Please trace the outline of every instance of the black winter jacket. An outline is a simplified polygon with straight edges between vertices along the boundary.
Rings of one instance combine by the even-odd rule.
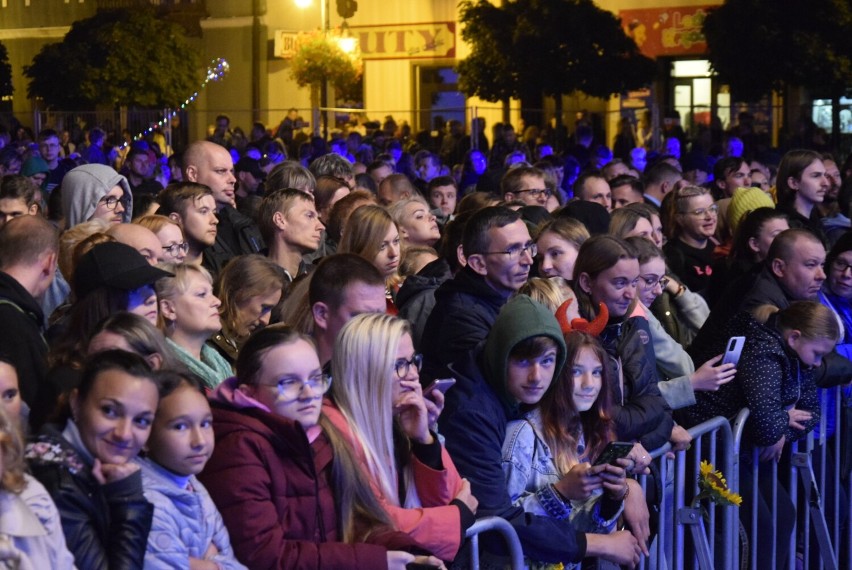
[[[486,338],[502,306],[506,303],[507,299],[489,285],[484,278],[466,266],[455,277],[444,282],[435,293],[436,303],[424,327],[421,346],[426,368],[425,373],[426,377],[443,373],[446,366],[467,356],[480,342]]]
[[[617,434],[620,440],[638,441],[650,452],[668,442],[674,424],[670,410],[659,390],[655,356],[647,319],[640,316],[631,316],[622,321],[609,324],[601,334],[600,339],[611,358],[620,363],[623,371],[623,393],[616,388],[614,400],[616,405],[615,417]],[[617,366],[613,378],[620,378]]]
[[[77,568],[89,570],[119,570],[142,569],[153,513],[153,506],[145,500],[142,489],[142,480],[140,470],[124,479],[103,485],[99,484],[92,474],[91,470],[76,449],[66,440],[55,426],[48,425],[34,441],[27,445],[26,457],[32,473],[46,488],[56,505],[60,515],[67,545],[74,556]]]

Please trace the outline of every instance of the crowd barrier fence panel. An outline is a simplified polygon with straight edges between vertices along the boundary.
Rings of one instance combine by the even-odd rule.
[[[505,541],[508,549],[511,570],[524,570],[525,568],[522,546],[515,530],[506,520],[500,517],[493,516],[479,519],[467,530],[466,537],[470,539],[471,559],[470,570],[479,570],[480,566],[479,555],[479,534],[493,531],[499,533]]]

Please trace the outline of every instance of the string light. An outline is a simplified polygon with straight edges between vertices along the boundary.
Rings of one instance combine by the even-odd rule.
[[[180,106],[181,110],[186,108],[192,104],[199,96],[199,92],[205,88],[208,83],[221,81],[227,75],[230,66],[226,60],[222,58],[218,58],[212,60],[206,71],[205,77],[198,91],[196,91],[183,102]],[[131,141],[136,141],[142,139],[154,131],[156,127],[162,127],[175,116],[180,112],[176,109],[165,116],[153,126],[138,134],[133,137]],[[125,142],[120,148],[125,148],[129,143]]]

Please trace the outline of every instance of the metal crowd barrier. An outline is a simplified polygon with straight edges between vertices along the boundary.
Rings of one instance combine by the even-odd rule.
[[[844,405],[842,386],[821,391],[821,415],[817,438],[811,433],[803,440],[790,444],[790,469],[780,467],[776,462],[763,463],[761,467],[771,469],[770,518],[778,521],[778,486],[783,480],[796,512],[785,567],[776,559],[777,529],[773,524],[771,535],[771,556],[769,561],[758,560],[758,518],[757,513],[759,472],[757,468],[743,469],[734,485],[739,489],[743,477],[750,477],[754,495],[743,497],[743,501],[751,501],[753,515],[750,521],[743,521],[748,539],[748,565],[750,569],[783,567],[793,570],[800,568],[804,570],[835,569],[852,570],[852,526],[848,521],[852,506],[852,481],[841,481],[841,470],[843,445],[850,434],[841,432]],[[736,456],[740,456],[743,432],[749,415],[748,409],[743,409],[734,423],[734,448]],[[829,407],[828,402],[833,399],[836,404],[833,411],[834,431],[832,437],[826,437]],[[758,465],[758,451],[753,450],[752,465]],[[846,493],[845,503],[841,504],[843,489]],[[845,527],[841,508],[845,508]],[[811,558],[817,561],[814,565]]]
[[[523,570],[525,569],[522,547],[516,532],[512,526],[504,518],[493,516],[479,519],[467,530],[466,537],[470,539],[471,555],[471,559],[470,570],[479,570],[480,566],[479,553],[479,534],[492,531],[498,532],[503,538],[508,546],[510,565],[511,570]]]
[[[692,508],[691,501],[699,492],[698,481],[702,459],[707,460],[725,475],[731,488],[736,488],[730,479],[738,470],[730,421],[718,416],[688,430],[693,439],[690,450],[674,452],[674,462],[666,458],[672,447],[667,444],[651,452],[659,477],[661,493],[659,508],[659,519],[654,532],[655,537],[650,545],[652,562],[643,559],[639,568],[668,569],[700,568],[704,570],[736,570],[735,547],[738,538],[737,507],[717,507],[706,502],[699,508]],[[642,476],[639,481],[646,493],[649,482],[649,476]],[[671,472],[672,487],[666,486]],[[687,556],[687,548],[691,548],[692,556]]]

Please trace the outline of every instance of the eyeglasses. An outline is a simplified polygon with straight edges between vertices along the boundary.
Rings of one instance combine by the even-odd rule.
[[[852,264],[850,264],[839,258],[836,258],[832,263],[832,268],[840,273],[845,273],[846,270],[852,268]]]
[[[119,202],[126,208],[126,202],[124,198],[117,198],[113,196],[105,196],[98,201],[103,204],[110,210],[114,210]]]
[[[698,217],[705,217],[708,215],[712,217],[717,215],[719,209],[718,205],[714,204],[706,208],[701,208],[683,213]]]
[[[411,366],[414,366],[418,372],[422,369],[423,355],[418,353],[414,355],[410,360],[403,359],[399,359],[395,362],[394,367],[396,373],[399,378],[405,378],[408,374]]]
[[[163,246],[163,250],[173,257],[177,256],[181,250],[184,254],[188,253],[189,246],[188,242],[183,242],[179,243],[174,243],[168,246]]]
[[[552,191],[547,188],[542,189],[535,189],[517,190],[512,193],[519,194],[529,192],[533,198],[537,198],[543,195],[548,198],[552,195]]]
[[[288,400],[295,400],[299,398],[305,386],[309,386],[314,394],[318,396],[325,394],[330,387],[332,380],[330,376],[325,374],[319,374],[306,379],[292,378],[285,378],[280,380],[275,384],[266,384],[277,388],[279,396]]]
[[[650,277],[640,276],[640,283],[644,284],[644,289],[652,289],[658,284],[660,285],[661,289],[665,290],[667,286],[671,279],[665,276],[657,278],[656,276]]]
[[[517,260],[525,252],[529,251],[531,257],[535,257],[538,252],[537,244],[530,242],[525,245],[521,245],[519,244],[511,247],[504,251],[482,252],[483,255],[495,255],[500,254],[509,256],[510,260]]]

